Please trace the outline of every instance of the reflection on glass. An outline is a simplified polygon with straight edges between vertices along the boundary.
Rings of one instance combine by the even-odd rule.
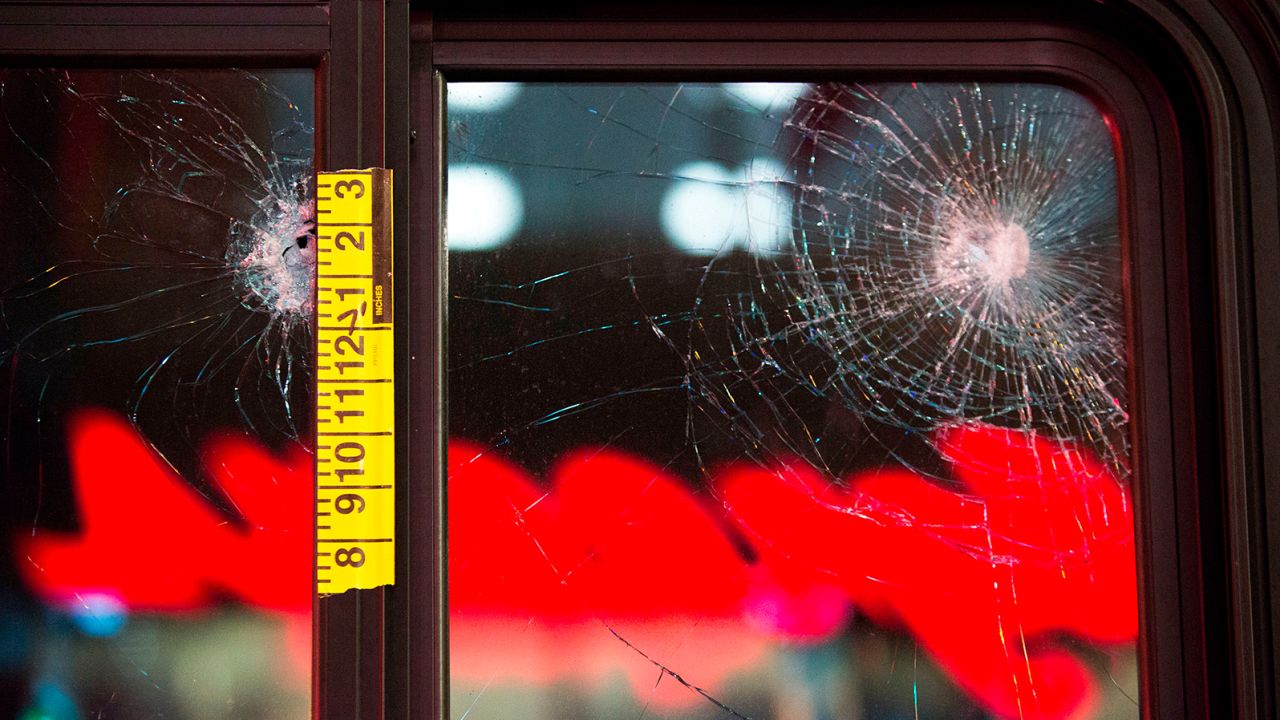
[[[312,186],[313,75],[310,71],[161,70],[0,70],[0,388],[3,433],[0,580],[0,715],[31,720],[86,718],[305,718],[309,711],[312,471],[305,439],[310,421],[310,331],[313,297],[315,215]]]
[[[1115,159],[1110,131],[1094,105],[1066,89],[1027,84],[734,85],[503,85],[451,84],[448,97],[449,601],[452,718],[891,718],[908,717],[1123,718],[1137,716],[1137,612]]]

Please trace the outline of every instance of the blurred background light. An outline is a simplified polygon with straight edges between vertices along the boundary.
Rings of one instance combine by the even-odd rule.
[[[674,182],[661,201],[660,218],[664,232],[675,246],[689,254],[712,255],[742,248],[757,254],[767,254],[782,248],[791,236],[791,188],[785,168],[776,160],[762,157],[753,159],[739,169],[732,169],[707,161],[686,164],[676,169]]]
[[[505,109],[511,105],[520,92],[519,83],[497,82],[451,82],[447,84],[448,108],[452,111],[475,112],[497,112]]]
[[[521,192],[511,175],[502,169],[489,165],[468,164],[448,167],[446,244],[450,251],[481,251],[495,249],[507,243],[518,231],[524,219],[524,206]]]
[[[713,255],[733,245],[732,228],[734,224],[734,209],[739,191],[734,185],[734,178],[731,172],[712,162],[697,162],[678,167],[674,175],[679,178],[667,192],[662,202],[660,214],[663,229],[672,242],[685,253]]]
[[[761,111],[770,111],[789,110],[805,92],[809,86],[804,83],[747,82],[727,83],[723,86],[726,93]]]
[[[78,629],[85,634],[94,637],[110,637],[115,635],[123,628],[128,616],[127,608],[121,600],[111,595],[100,593],[88,593],[80,596],[82,604],[69,606],[68,610],[72,620]]]
[[[43,680],[35,684],[33,691],[33,704],[19,716],[19,720],[80,720],[82,715],[68,692],[60,683],[49,680]]]

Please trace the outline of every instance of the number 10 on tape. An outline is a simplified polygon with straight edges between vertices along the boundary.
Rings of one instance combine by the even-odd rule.
[[[318,593],[329,594],[390,584],[394,581],[395,426],[392,309],[392,254],[391,171],[380,169],[320,173],[317,180],[316,515],[316,580]]]

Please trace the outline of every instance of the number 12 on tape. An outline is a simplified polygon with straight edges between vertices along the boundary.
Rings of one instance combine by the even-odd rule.
[[[317,225],[316,530],[316,592],[330,594],[391,584],[394,580],[395,433],[392,304],[392,255],[391,170],[319,172],[316,199]]]

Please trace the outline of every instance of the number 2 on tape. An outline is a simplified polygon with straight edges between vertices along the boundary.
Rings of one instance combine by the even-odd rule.
[[[394,583],[395,428],[392,305],[392,255],[391,170],[319,172],[317,184],[316,505],[316,592],[330,594]]]

